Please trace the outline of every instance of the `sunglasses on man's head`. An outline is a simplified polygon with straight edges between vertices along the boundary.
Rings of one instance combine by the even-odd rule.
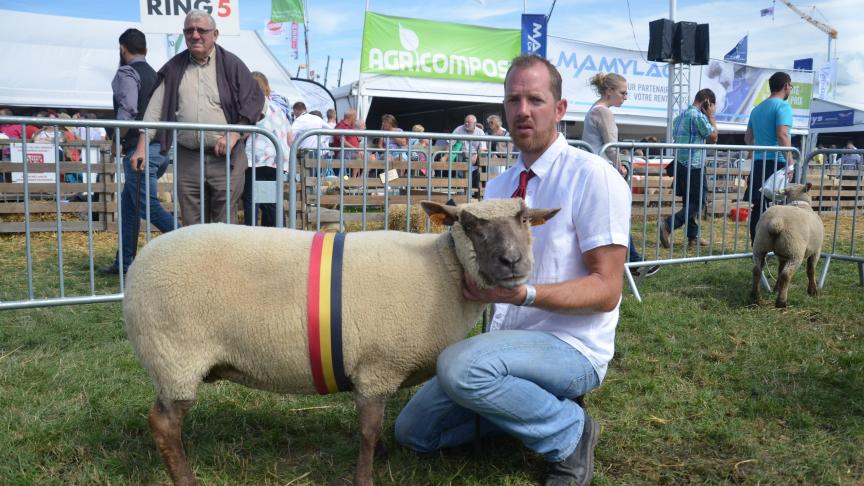
[[[200,35],[204,35],[214,31],[216,29],[208,29],[197,27],[189,27],[183,29],[183,33],[186,35],[192,35],[196,32]]]

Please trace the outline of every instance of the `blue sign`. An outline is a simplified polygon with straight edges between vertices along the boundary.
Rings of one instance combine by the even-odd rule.
[[[746,34],[737,44],[735,47],[724,56],[724,60],[728,61],[742,64],[746,64],[747,60],[747,51],[748,37]]]
[[[839,127],[852,126],[854,119],[854,110],[848,109],[850,110],[844,110],[821,112],[815,112],[810,114],[810,128],[820,128]]]
[[[521,54],[533,54],[545,58],[547,45],[547,17],[542,14],[522,14],[522,29]]]
[[[794,60],[793,65],[793,70],[800,70],[813,71],[813,58],[805,58],[803,59],[798,59]]]

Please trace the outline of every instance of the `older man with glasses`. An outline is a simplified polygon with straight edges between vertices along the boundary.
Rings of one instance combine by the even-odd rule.
[[[479,152],[487,150],[485,141],[474,141],[459,141],[455,141],[453,145],[460,144],[461,157],[465,160],[476,164]],[[485,135],[484,130],[477,126],[477,120],[476,116],[472,114],[468,114],[464,120],[464,124],[458,126],[451,133],[461,135],[475,135],[480,136]]]
[[[192,10],[186,15],[183,32],[188,49],[171,58],[158,72],[159,83],[151,99],[144,117],[145,121],[173,121],[208,124],[254,125],[261,117],[265,106],[264,95],[246,65],[235,55],[216,44],[219,32],[211,15],[201,10]],[[178,182],[178,194],[183,226],[203,222],[230,222],[230,216],[237,208],[243,191],[245,170],[247,166],[244,137],[239,133],[183,131],[177,133],[177,159],[175,169]],[[142,135],[142,140],[132,158],[139,171],[143,164],[145,143]],[[160,135],[162,150],[171,147],[171,131],[163,131]],[[204,183],[200,183],[203,158]],[[202,200],[205,204],[201,212]]]

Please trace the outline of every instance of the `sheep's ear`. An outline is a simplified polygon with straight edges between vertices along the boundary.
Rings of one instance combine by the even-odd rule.
[[[805,184],[804,191],[805,192],[809,192],[812,187],[812,183],[808,182]]]
[[[532,226],[536,226],[541,225],[556,215],[560,210],[560,208],[549,209],[547,208],[538,208],[534,209],[528,209],[528,216]]]
[[[450,226],[454,224],[458,219],[458,209],[453,206],[443,205],[433,201],[421,201],[420,204],[423,209],[434,223]]]

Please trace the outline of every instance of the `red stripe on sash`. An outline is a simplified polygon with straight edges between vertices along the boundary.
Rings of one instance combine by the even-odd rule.
[[[320,299],[320,276],[322,249],[325,235],[321,232],[314,234],[310,255],[308,291],[307,307],[308,311],[308,339],[310,364],[313,380],[316,390],[320,394],[328,394],[328,389],[324,377],[320,347],[320,315],[319,311]]]

